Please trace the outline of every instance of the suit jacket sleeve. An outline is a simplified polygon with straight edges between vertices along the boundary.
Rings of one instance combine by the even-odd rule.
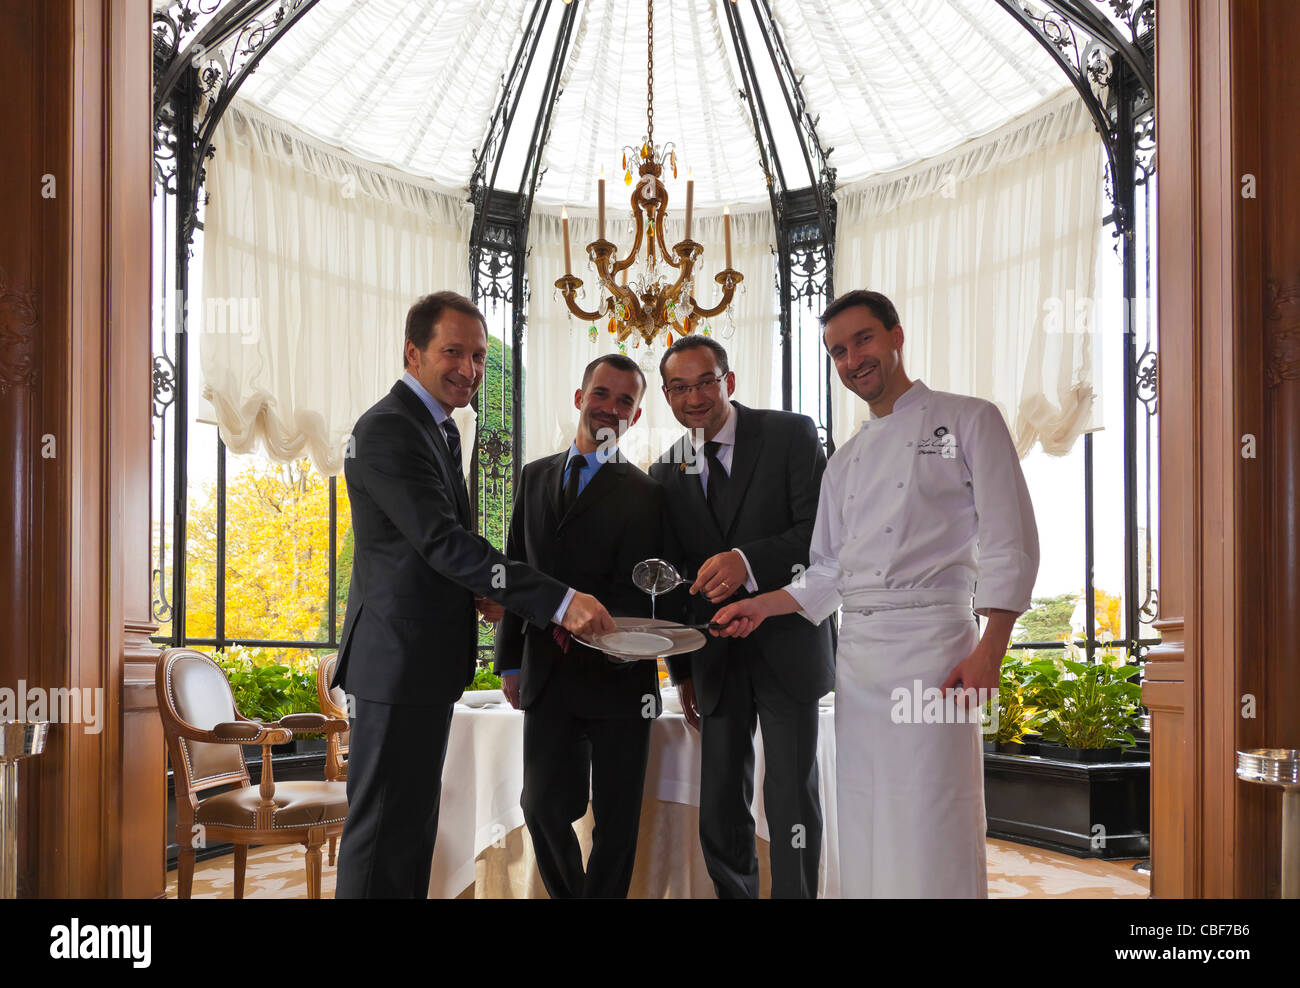
[[[507,672],[517,671],[521,668],[526,629],[524,620],[512,611],[507,610],[496,630],[494,671],[499,676]],[[512,560],[521,561],[525,560],[524,535],[526,523],[527,487],[529,472],[526,468],[521,474],[515,494],[511,520],[507,537],[506,555]]]
[[[748,559],[760,593],[783,588],[801,572],[796,567],[808,568],[809,548],[816,516],[822,476],[826,467],[826,458],[812,420],[800,415],[790,442],[786,481],[792,524],[786,531],[737,546]]]
[[[463,528],[457,516],[454,502],[430,444],[414,421],[402,415],[386,415],[376,418],[362,435],[356,436],[356,465],[366,490],[384,514],[434,571],[480,596],[490,598],[541,627],[549,622],[568,591],[563,584],[499,552],[484,538]]]

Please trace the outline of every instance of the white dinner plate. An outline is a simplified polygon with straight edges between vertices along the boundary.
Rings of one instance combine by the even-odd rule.
[[[615,619],[616,631],[605,635],[596,636],[590,641],[575,637],[581,643],[596,650],[626,661],[655,660],[661,657],[695,651],[705,645],[705,637],[701,632],[670,621],[631,617],[619,617]]]
[[[486,690],[466,690],[462,695],[460,702],[472,707],[479,707],[494,703],[504,702],[505,698],[502,689],[488,689]]]

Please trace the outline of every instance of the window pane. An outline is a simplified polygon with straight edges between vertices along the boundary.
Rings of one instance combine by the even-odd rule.
[[[262,454],[230,455],[227,466],[225,629],[228,638],[262,640],[326,641],[328,637],[329,516],[327,480],[305,458],[290,464],[273,463]]]

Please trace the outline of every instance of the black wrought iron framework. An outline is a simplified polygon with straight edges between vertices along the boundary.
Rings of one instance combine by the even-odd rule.
[[[204,167],[218,122],[241,85],[275,43],[316,5],[311,0],[175,0],[154,14],[155,178],[170,248],[161,260],[159,314],[163,322],[153,376],[154,410],[164,451],[171,417],[173,469],[159,471],[159,503],[167,505],[167,479],[171,479],[172,586],[165,585],[164,525],[160,518],[153,613],[160,620],[172,619],[172,643],[196,643],[185,630],[185,555],[188,367],[186,338],[190,245],[201,225]],[[1136,191],[1153,179],[1154,0],[1104,0],[1111,17],[1097,0],[992,0],[1034,36],[1066,75],[1091,114],[1106,153],[1110,215],[1123,268],[1125,639],[1112,643],[1136,655],[1158,639],[1141,637],[1140,627],[1155,620],[1159,598],[1153,585],[1150,479],[1156,360],[1150,310],[1144,314],[1144,350],[1138,355],[1135,305],[1140,259],[1146,286],[1151,278],[1149,195],[1142,198],[1146,256],[1139,259],[1135,234],[1139,221]],[[531,9],[476,155],[469,191],[475,214],[467,253],[473,296],[480,303],[505,307],[510,328],[509,428],[480,430],[471,477],[473,499],[482,519],[484,498],[515,480],[522,465],[524,350],[527,340],[527,235],[542,159],[580,1],[539,0]],[[769,0],[749,0],[755,43],[737,4],[723,1],[725,17],[769,190],[776,248],[784,408],[794,407],[796,346],[791,323],[796,307],[833,297],[836,174],[808,108]],[[547,67],[540,113],[533,124],[524,173],[516,191],[497,187],[501,153],[517,116],[524,85],[540,55]],[[784,107],[799,139],[800,161],[783,163],[773,132],[772,116],[757,77],[756,52],[769,58]],[[1084,436],[1086,627],[1084,642],[1090,657],[1098,646],[1094,614],[1092,437]],[[1146,591],[1138,601],[1138,406],[1145,410]],[[326,642],[246,641],[241,644],[329,648],[335,646],[336,481],[330,480],[330,640]],[[549,54],[542,54],[546,23],[558,10],[560,19]],[[824,401],[820,424],[829,450],[833,450],[830,402]],[[818,400],[831,393],[831,361],[820,351],[826,381]],[[218,442],[218,483],[224,487],[225,447]],[[214,645],[232,644],[220,622]],[[1019,647],[1060,647],[1060,642],[1028,642]],[[218,556],[224,554],[224,526],[218,531]],[[225,572],[218,568],[219,602]]]

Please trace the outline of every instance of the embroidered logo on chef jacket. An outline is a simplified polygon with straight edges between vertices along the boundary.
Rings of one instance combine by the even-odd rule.
[[[957,444],[956,437],[947,426],[941,426],[934,429],[933,436],[922,440],[918,444],[917,455],[938,455],[951,460],[956,457]]]

